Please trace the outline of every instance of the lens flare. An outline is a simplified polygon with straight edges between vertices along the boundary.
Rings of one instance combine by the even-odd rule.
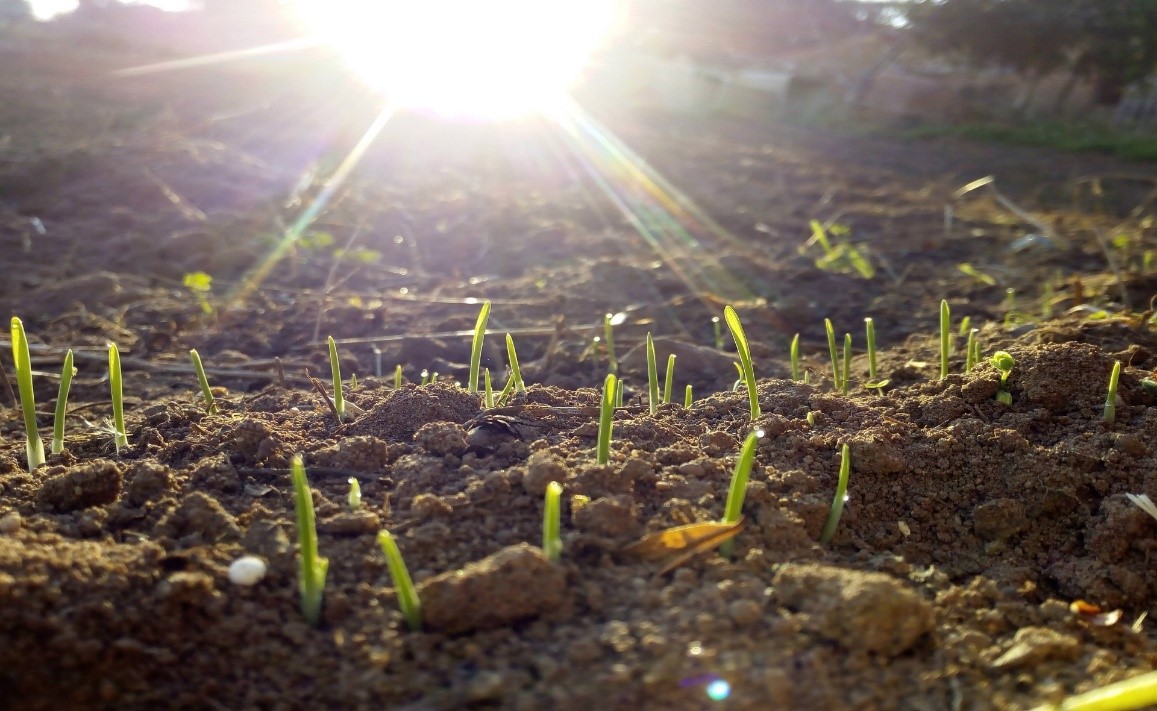
[[[615,14],[614,0],[297,0],[298,8],[307,24],[345,55],[352,67],[396,105],[454,117],[505,118],[540,110],[553,104],[580,72],[590,54],[611,25]]]

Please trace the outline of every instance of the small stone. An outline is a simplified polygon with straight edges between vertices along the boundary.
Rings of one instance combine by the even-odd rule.
[[[0,517],[0,534],[10,535],[20,530],[22,526],[22,518],[18,511],[11,511]]]
[[[267,572],[267,566],[264,560],[255,556],[247,555],[234,560],[229,567],[228,572],[229,581],[234,584],[245,587],[250,587],[261,581]]]
[[[375,533],[381,528],[380,520],[375,512],[367,510],[351,512],[342,512],[317,523],[318,531],[329,535],[340,536],[354,536]]]
[[[46,509],[61,512],[66,512],[115,502],[120,494],[123,474],[117,464],[109,460],[96,460],[69,469],[44,481],[37,493],[38,502]]]
[[[748,599],[742,599],[731,602],[728,606],[728,614],[732,621],[738,625],[748,625],[757,622],[762,616],[763,612],[761,606],[756,601]]]

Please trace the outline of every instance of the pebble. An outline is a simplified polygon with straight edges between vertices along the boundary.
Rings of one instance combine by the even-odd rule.
[[[234,584],[247,587],[255,585],[263,579],[267,571],[267,566],[264,560],[258,557],[250,555],[245,555],[233,561],[229,567],[228,574],[229,580]]]

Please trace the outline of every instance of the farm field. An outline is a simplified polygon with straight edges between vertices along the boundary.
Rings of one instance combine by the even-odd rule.
[[[49,441],[63,355],[75,351],[64,450],[30,473],[9,340],[0,358],[12,387],[0,392],[0,696],[7,708],[744,709],[1031,709],[1154,669],[1152,553],[1157,523],[1126,496],[1157,493],[1157,344],[1150,319],[1157,282],[1154,166],[1102,156],[943,138],[917,140],[744,118],[679,115],[600,99],[591,86],[563,118],[464,124],[399,113],[390,117],[343,182],[330,182],[383,107],[321,52],[131,77],[111,74],[140,60],[117,47],[39,47],[6,40],[0,58],[0,313],[21,318],[30,340],[39,431]],[[742,442],[761,430],[731,557],[710,550],[674,565],[633,555],[629,545],[661,529],[720,520]],[[321,625],[310,626],[299,611],[297,528],[289,463],[302,455],[316,506],[320,554],[329,560]],[[492,304],[481,360],[499,390],[508,380],[505,334],[513,335],[527,388],[496,409],[466,390],[474,324],[484,300]],[[606,466],[594,458],[601,388],[610,367],[603,314],[615,314],[613,353],[624,388]],[[422,598],[423,629],[408,630],[376,535],[384,528],[395,537]],[[753,423],[731,335],[721,321],[727,304],[738,312],[750,344],[761,414]],[[661,370],[675,353],[673,400],[650,412],[644,339],[652,333]],[[128,447],[113,446],[107,343],[120,347]],[[562,484],[562,558],[541,555],[544,490]],[[848,393],[834,389],[824,318],[853,339]],[[327,335],[336,340],[351,418],[339,422],[309,377],[331,393]],[[846,505],[831,542],[820,544],[846,443],[851,464]],[[253,587],[230,583],[228,566],[245,553],[263,558],[269,570]],[[209,414],[186,353],[200,352],[218,408]],[[949,374],[941,377],[940,300],[951,310]],[[1113,363],[1122,363],[1114,422],[1103,417]],[[788,346],[798,332],[807,382],[792,380]],[[873,381],[863,330],[872,317],[879,349]],[[983,357],[966,373],[967,316]],[[1006,382],[988,359],[1001,350],[1015,361]],[[361,508],[347,504],[351,477],[360,482]],[[1072,611],[1079,599],[1107,613]],[[811,222],[824,226],[828,255]]]

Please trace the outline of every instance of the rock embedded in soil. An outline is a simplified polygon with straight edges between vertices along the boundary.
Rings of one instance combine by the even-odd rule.
[[[115,502],[120,495],[122,482],[122,471],[112,460],[95,460],[52,476],[45,480],[37,493],[37,500],[42,508],[59,512],[66,512]]]
[[[547,560],[540,549],[525,543],[508,547],[461,569],[433,577],[419,585],[418,593],[422,606],[423,624],[451,635],[478,630],[500,628],[522,620],[530,619],[563,608],[567,603],[565,570]]]
[[[772,581],[779,603],[807,614],[805,628],[847,648],[896,656],[912,648],[922,636],[934,629],[934,605],[901,582],[883,573],[854,571],[824,565],[787,563],[780,568]]]

